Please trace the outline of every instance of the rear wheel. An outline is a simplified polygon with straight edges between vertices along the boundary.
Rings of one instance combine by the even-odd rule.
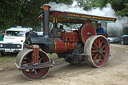
[[[24,76],[28,79],[30,80],[44,78],[47,74],[49,70],[49,67],[45,67],[47,68],[32,69],[25,69],[21,70],[23,74],[23,76]],[[28,52],[23,58],[21,62],[21,66],[26,65],[33,65],[34,63],[33,55],[33,51],[29,52]],[[39,58],[38,56],[39,62],[40,63],[49,62],[49,59],[47,55],[41,51],[39,53]]]
[[[99,67],[103,66],[107,63],[109,56],[109,44],[105,37],[104,37],[100,35],[94,35],[96,36],[92,36],[89,38],[88,39],[85,44],[84,48],[84,52],[86,56],[87,55],[85,58],[85,59],[87,63],[88,64],[94,67]]]

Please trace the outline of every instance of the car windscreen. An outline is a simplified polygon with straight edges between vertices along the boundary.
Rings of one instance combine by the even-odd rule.
[[[123,35],[122,38],[128,38],[128,35]]]
[[[25,35],[25,31],[6,31],[6,36],[11,36],[24,37]]]

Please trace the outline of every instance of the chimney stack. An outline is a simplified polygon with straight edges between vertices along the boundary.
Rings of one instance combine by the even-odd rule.
[[[43,5],[41,8],[43,9],[43,31],[45,36],[48,36],[49,32],[49,14],[51,6],[47,5]]]

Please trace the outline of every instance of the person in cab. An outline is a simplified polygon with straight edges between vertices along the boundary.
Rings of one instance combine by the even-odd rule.
[[[105,31],[104,28],[101,27],[101,23],[98,23],[96,31],[98,35],[102,35],[107,33]]]

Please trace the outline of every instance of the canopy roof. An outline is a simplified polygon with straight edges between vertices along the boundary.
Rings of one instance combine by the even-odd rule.
[[[94,22],[98,21],[107,22],[115,22],[116,20],[116,18],[107,17],[99,16],[84,14],[82,14],[73,12],[69,12],[63,11],[65,12],[59,11],[50,11],[50,21],[53,21],[53,18],[56,17],[56,21],[59,23],[84,23],[90,20],[90,21]]]

